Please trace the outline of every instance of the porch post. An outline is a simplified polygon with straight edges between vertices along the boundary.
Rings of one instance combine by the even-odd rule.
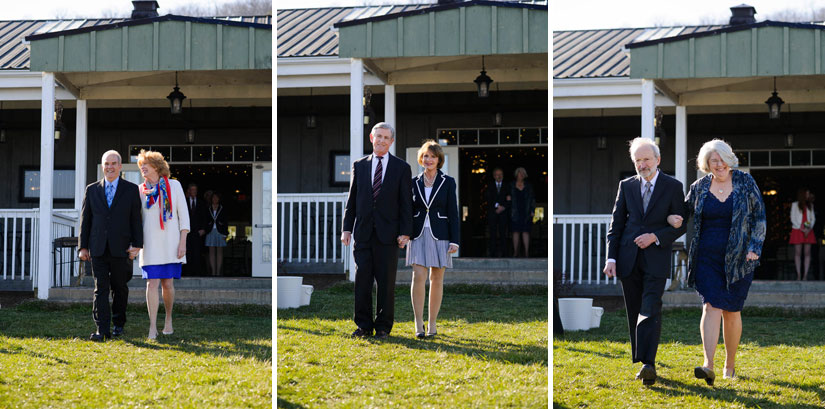
[[[75,173],[75,189],[74,206],[75,210],[80,211],[85,190],[87,173],[87,101],[84,99],[77,99],[76,136],[76,150]]]
[[[351,165],[364,154],[363,117],[363,106],[362,102],[363,92],[363,59],[354,58],[351,60],[350,83],[350,159]],[[354,240],[350,245],[348,251],[350,252],[349,263],[349,277],[350,281],[354,281],[355,277],[355,264],[352,252],[354,248]]]
[[[654,123],[655,97],[654,80],[642,79],[641,106],[641,137],[654,140]]]
[[[681,105],[677,105],[676,110],[675,150],[675,173],[676,179],[682,182],[685,189],[688,189],[687,178],[687,127],[686,106]]]
[[[51,284],[52,248],[53,168],[54,160],[54,130],[55,82],[54,73],[43,71],[41,89],[41,138],[39,206],[39,225],[37,283],[38,290],[36,295],[40,299],[48,299]]]
[[[388,123],[394,127],[397,131],[396,118],[396,94],[394,85],[385,85],[385,117],[384,121]],[[389,152],[396,157],[397,138],[395,143],[391,144]]]

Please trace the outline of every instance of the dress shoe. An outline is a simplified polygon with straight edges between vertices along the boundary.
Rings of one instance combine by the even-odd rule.
[[[96,332],[91,334],[89,339],[92,341],[97,342],[103,342],[108,339],[111,339],[111,334],[109,333],[104,333],[102,334],[98,332]]]
[[[437,332],[428,332],[426,335],[427,338],[434,338],[437,334]]]
[[[636,376],[636,379],[642,379],[643,385],[648,386],[654,385],[657,377],[656,372],[654,365],[644,364]]]
[[[713,370],[703,366],[694,368],[694,374],[697,379],[704,379],[709,386],[713,386],[715,378],[715,374]]]
[[[361,338],[366,338],[370,336],[371,336],[371,331],[367,331],[359,327],[353,332],[351,336],[354,338],[358,337]]]
[[[124,333],[124,327],[122,326],[114,326],[113,330],[112,331],[112,336],[115,337],[119,337],[123,335]]]
[[[376,330],[375,338],[378,339],[386,339],[389,337],[389,333],[385,331],[381,330],[377,331]]]

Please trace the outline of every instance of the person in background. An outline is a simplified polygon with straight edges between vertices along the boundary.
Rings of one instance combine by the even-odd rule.
[[[187,264],[184,265],[184,273],[188,276],[201,275],[205,272],[202,260],[202,256],[205,232],[205,228],[203,224],[205,220],[202,216],[206,215],[206,202],[198,197],[198,185],[191,183],[187,186],[186,199],[190,223],[190,227],[192,234],[188,234],[186,243],[187,249]]]
[[[509,210],[511,203],[507,198],[510,197],[510,188],[508,184],[503,181],[503,172],[501,168],[496,167],[492,172],[493,180],[487,186],[485,193],[485,197],[487,204],[487,214],[488,228],[490,237],[489,241],[488,254],[489,257],[504,257],[507,252],[507,233],[510,215]]]
[[[207,233],[205,239],[205,246],[208,247],[208,257],[211,275],[216,276],[221,274],[223,258],[223,248],[227,246],[226,242],[226,238],[229,233],[226,213],[224,208],[221,204],[221,198],[219,193],[215,192],[210,196],[211,204],[207,210],[208,217],[205,230]]]
[[[508,198],[511,202],[511,222],[510,226],[512,233],[513,249],[513,257],[519,257],[520,252],[519,243],[521,238],[524,251],[524,257],[529,257],[530,232],[532,230],[533,218],[535,210],[535,198],[531,184],[525,180],[528,176],[524,167],[519,167],[514,171],[515,181],[511,186],[511,192]]]
[[[805,188],[799,188],[797,192],[797,201],[793,202],[791,206],[790,218],[792,226],[789,243],[794,246],[795,256],[794,258],[797,280],[807,280],[808,271],[810,266],[811,254],[810,256],[811,245],[816,243],[816,238],[813,232],[813,227],[815,220],[813,204],[810,200],[810,191]]]

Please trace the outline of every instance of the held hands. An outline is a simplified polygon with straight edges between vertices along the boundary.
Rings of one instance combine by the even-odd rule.
[[[450,244],[449,247],[448,252],[446,253],[450,254],[455,253],[458,251],[458,246],[454,244]]]
[[[341,241],[345,246],[349,246],[351,242],[351,232],[346,232],[346,231],[342,233],[341,237]]]
[[[751,251],[749,251],[746,256],[746,260],[751,261],[758,260],[759,258],[759,256],[755,253]]]
[[[681,227],[683,221],[683,217],[679,215],[675,214],[674,215],[670,215],[667,217],[667,221],[672,227],[677,228],[677,229]]]
[[[409,236],[403,235],[401,235],[397,237],[398,247],[400,248],[404,248],[407,244],[409,241]]]
[[[611,278],[616,276],[616,271],[615,262],[607,262],[603,271],[606,275],[607,277]]]
[[[127,250],[129,257],[130,260],[133,260],[138,256],[139,252],[142,249],[134,247],[130,245],[130,246]]]
[[[652,233],[646,233],[634,238],[634,242],[639,248],[644,249],[657,241],[656,235]]]
[[[495,210],[496,214],[499,214],[503,212],[506,208],[503,206],[499,205]]]

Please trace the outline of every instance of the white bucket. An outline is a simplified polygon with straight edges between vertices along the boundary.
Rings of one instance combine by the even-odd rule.
[[[313,292],[314,288],[312,285],[302,285],[301,288],[301,297],[300,305],[302,306],[309,305],[310,303],[311,296]]]
[[[588,330],[591,327],[592,315],[592,298],[559,298],[559,311],[564,331]]]
[[[284,308],[296,308],[300,306],[302,288],[302,283],[303,277],[277,277],[277,308],[281,309]]]
[[[600,307],[592,307],[592,311],[590,328],[597,328],[600,326],[600,322],[601,318],[604,313],[604,308]]]

